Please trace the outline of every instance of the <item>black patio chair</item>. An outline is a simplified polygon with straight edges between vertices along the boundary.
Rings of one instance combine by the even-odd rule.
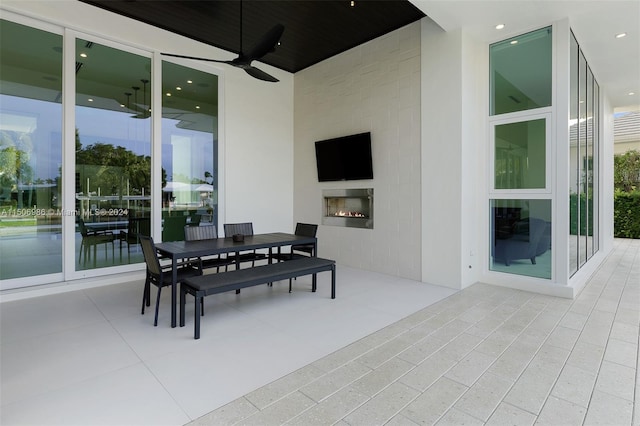
[[[225,237],[231,237],[239,234],[245,236],[254,234],[253,227],[251,222],[244,223],[224,224],[224,229]],[[257,260],[262,260],[267,258],[266,254],[256,252],[256,250],[252,250],[250,251],[228,256],[228,258],[233,259],[235,263],[252,262],[252,268]]]
[[[144,315],[145,306],[150,306],[150,288],[151,284],[155,285],[158,289],[155,309],[154,326],[157,326],[160,297],[162,288],[172,285],[172,264],[161,265],[159,256],[152,238],[144,235],[139,235],[139,241],[141,245],[146,265],[146,276],[143,295],[141,314]],[[184,279],[202,274],[202,268],[199,259],[180,262],[177,266],[177,283],[181,283]]]
[[[185,241],[208,240],[218,239],[216,225],[192,226],[186,225],[184,228],[184,233]],[[220,267],[224,266],[226,271],[229,265],[234,263],[234,259],[224,256],[215,255],[215,256],[200,258],[203,269],[212,268],[216,268],[216,272],[219,272]]]

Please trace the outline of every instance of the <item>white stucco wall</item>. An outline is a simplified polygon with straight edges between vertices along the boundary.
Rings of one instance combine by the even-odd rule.
[[[462,225],[463,178],[462,167],[462,76],[462,58],[461,53],[462,35],[460,31],[446,32],[424,20],[422,26],[421,44],[422,56],[422,78],[421,95],[423,100],[421,113],[422,129],[422,279],[427,282],[454,288],[461,288],[461,270],[463,261],[461,257],[463,232]]]

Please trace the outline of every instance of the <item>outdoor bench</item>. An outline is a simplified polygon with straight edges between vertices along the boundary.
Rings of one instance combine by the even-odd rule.
[[[207,296],[257,285],[270,283],[325,271],[331,271],[331,298],[335,300],[335,261],[316,257],[303,258],[242,269],[238,269],[219,273],[202,275],[185,279],[180,287],[180,327],[185,326],[185,306],[186,294],[194,295],[195,299],[194,330],[194,339],[200,339],[200,322],[202,299]],[[316,292],[316,284],[314,280],[312,291]]]

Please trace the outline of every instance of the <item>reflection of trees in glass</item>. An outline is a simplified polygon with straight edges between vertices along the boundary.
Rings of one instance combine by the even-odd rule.
[[[138,155],[124,147],[100,142],[83,147],[76,131],[76,166],[80,172],[84,169],[83,178],[90,178],[91,192],[95,192],[95,188],[101,188],[101,195],[127,195],[127,190],[130,195],[150,194],[151,182],[151,157],[144,155]],[[165,171],[163,170],[163,180],[165,180]]]
[[[31,138],[29,134],[15,132],[13,131],[0,131],[0,186],[3,190],[14,191],[18,190],[19,185],[33,183],[33,170],[29,163],[33,147]],[[22,207],[22,198],[18,196],[18,207]]]
[[[104,191],[103,195],[111,195],[122,194],[123,180],[128,180],[130,190],[132,195],[141,194],[143,189],[145,194],[149,194],[151,182],[150,176],[151,160],[149,156],[137,155],[123,147],[99,142],[98,143],[84,147],[76,151],[76,161],[77,167],[90,166],[98,166],[91,168],[95,171],[90,175],[92,187],[100,187]]]

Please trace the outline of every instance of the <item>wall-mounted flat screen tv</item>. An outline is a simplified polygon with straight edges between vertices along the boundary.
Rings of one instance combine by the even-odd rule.
[[[373,179],[373,172],[371,148],[371,136],[370,132],[357,134],[315,142],[316,157],[318,177],[319,182],[353,180]]]

